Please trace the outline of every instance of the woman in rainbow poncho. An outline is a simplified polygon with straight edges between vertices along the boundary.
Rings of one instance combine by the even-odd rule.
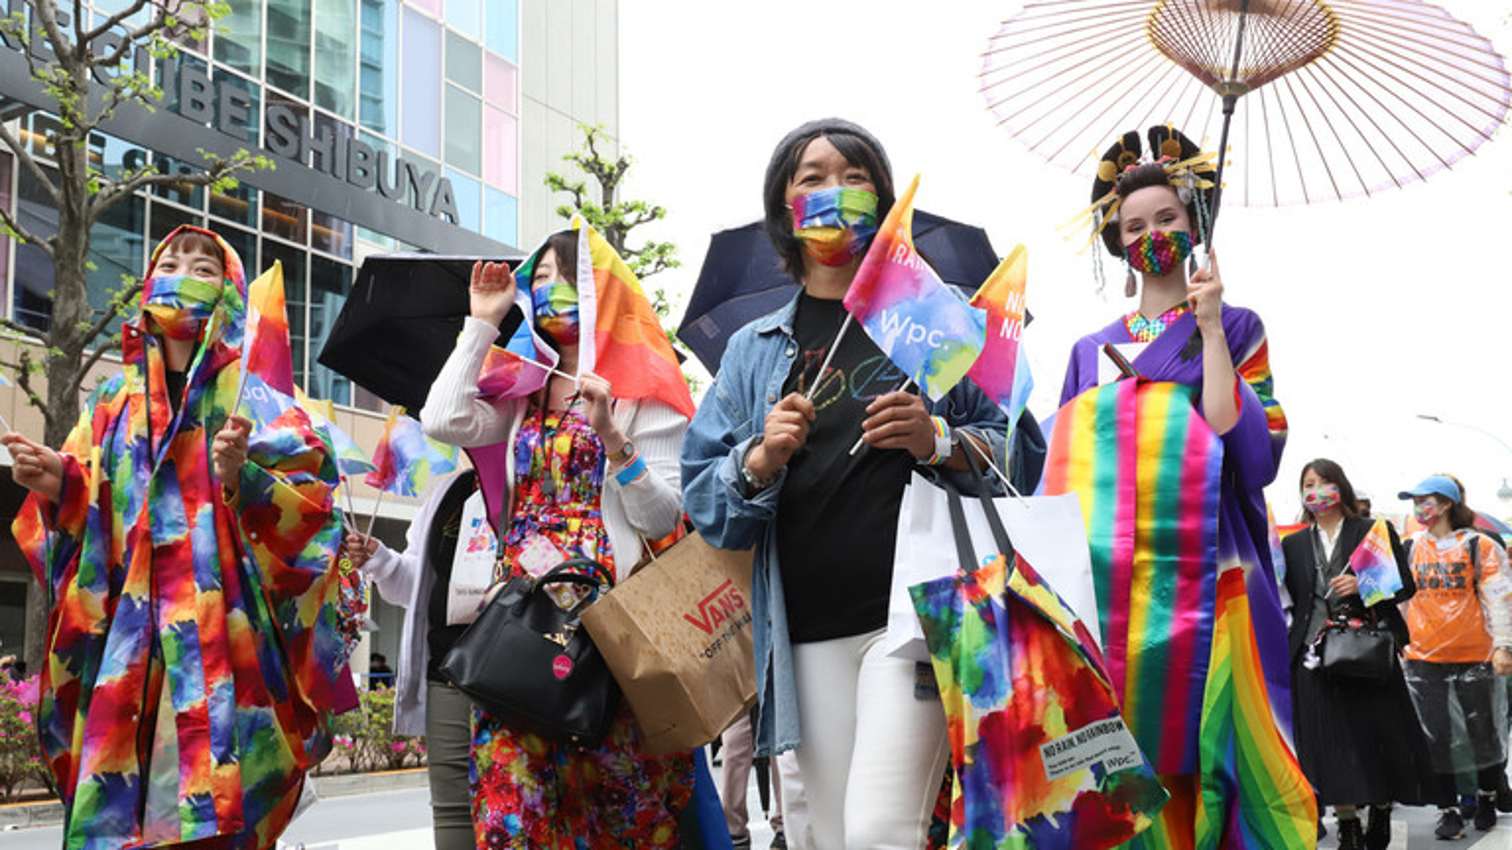
[[[60,453],[13,433],[2,440],[15,458],[14,478],[31,492],[12,529],[51,602],[42,675],[41,746],[65,805],[65,848],[160,847],[192,842],[203,848],[271,848],[295,812],[305,773],[329,752],[331,714],[357,704],[337,617],[339,521],[331,506],[338,475],[331,455],[302,412],[289,406],[250,436],[251,423],[233,413],[240,381],[247,284],[239,256],[211,231],[184,225],[157,247],[145,275],[142,317],[123,329],[123,371],[100,384]]]
[[[1108,252],[1128,265],[1126,296],[1140,295],[1139,309],[1078,340],[1072,350],[1046,466],[1045,492],[1078,494],[1087,523],[1105,654],[1130,729],[1172,796],[1155,827],[1135,840],[1140,848],[1237,846],[1293,850],[1315,843],[1315,803],[1288,744],[1287,638],[1270,551],[1262,490],[1275,476],[1285,436],[1285,417],[1273,396],[1264,328],[1254,312],[1225,304],[1217,258],[1188,276],[1187,264],[1208,233],[1213,160],[1170,126],[1149,130],[1151,159],[1142,159],[1139,133],[1126,133],[1102,157],[1087,214]]]

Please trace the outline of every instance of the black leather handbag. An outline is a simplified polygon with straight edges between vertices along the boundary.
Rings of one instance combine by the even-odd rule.
[[[1319,635],[1321,668],[1330,677],[1356,680],[1387,681],[1392,675],[1397,652],[1395,638],[1388,628],[1371,624],[1355,625],[1331,621]]]
[[[578,617],[614,579],[607,568],[593,560],[579,559],[565,562],[537,579],[515,578],[506,583],[450,649],[439,667],[443,676],[485,710],[510,726],[555,741],[592,749],[607,735],[621,697],[619,688]],[[572,584],[590,589],[588,595],[571,609],[563,609],[546,591],[551,585]]]

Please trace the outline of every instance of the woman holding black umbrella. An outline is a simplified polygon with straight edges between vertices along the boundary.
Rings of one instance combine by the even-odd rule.
[[[882,146],[869,132],[851,122],[831,118],[802,125],[779,142],[767,170],[764,189],[766,228],[786,269],[803,287],[784,307],[748,325],[731,337],[715,381],[689,429],[682,453],[685,510],[712,544],[729,548],[757,547],[753,584],[759,713],[756,752],[761,756],[796,749],[818,848],[913,848],[922,847],[948,756],[944,718],[927,666],[887,656],[878,648],[886,622],[899,505],[911,472],[919,463],[964,473],[968,442],[991,457],[1002,456],[1006,417],[979,389],[964,381],[936,405],[898,388],[904,377],[863,332],[836,338],[845,316],[842,302],[877,226],[894,202],[892,173]],[[868,448],[854,455],[849,452],[859,433]]]

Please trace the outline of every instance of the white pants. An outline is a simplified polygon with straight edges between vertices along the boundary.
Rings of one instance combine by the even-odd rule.
[[[796,754],[812,829],[813,843],[793,843],[790,832],[790,845],[801,850],[917,850],[924,845],[949,755],[944,713],[932,686],[919,691],[916,662],[889,657],[880,650],[881,630],[870,634],[793,646],[802,740]]]

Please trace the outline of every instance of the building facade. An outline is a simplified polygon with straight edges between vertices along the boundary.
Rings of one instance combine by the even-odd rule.
[[[339,423],[369,450],[375,445],[385,404],[316,361],[365,256],[412,250],[499,257],[536,243],[562,224],[543,179],[577,145],[579,123],[601,125],[612,138],[618,135],[618,0],[231,0],[229,12],[200,43],[185,44],[177,61],[148,60],[166,98],[158,111],[126,110],[92,139],[92,158],[109,173],[153,163],[165,173],[193,170],[200,149],[228,155],[241,147],[270,156],[276,169],[243,174],[238,188],[221,194],[186,184],[143,192],[113,208],[91,233],[89,287],[92,304],[101,309],[124,276],[140,276],[153,245],[177,225],[191,223],[214,228],[237,248],[249,270],[283,264],[296,378],[311,396],[337,402]],[[40,332],[49,326],[51,262],[40,249],[0,237],[0,309],[5,317]],[[0,45],[0,115],[44,161],[51,119],[45,98],[27,84],[24,57],[11,45]],[[55,233],[57,215],[37,181],[0,147],[0,200],[33,234]],[[34,592],[14,544],[0,544],[0,655],[20,650],[26,594]],[[41,420],[14,388],[0,388],[0,411],[22,431],[40,438]],[[379,536],[399,546],[414,504],[386,497],[377,527]],[[375,642],[391,658],[397,653],[398,612],[379,604]],[[5,536],[22,495],[6,477],[0,488],[0,536]],[[129,5],[128,0],[96,0],[83,6],[93,22]],[[357,512],[374,510],[376,493],[355,490]]]

